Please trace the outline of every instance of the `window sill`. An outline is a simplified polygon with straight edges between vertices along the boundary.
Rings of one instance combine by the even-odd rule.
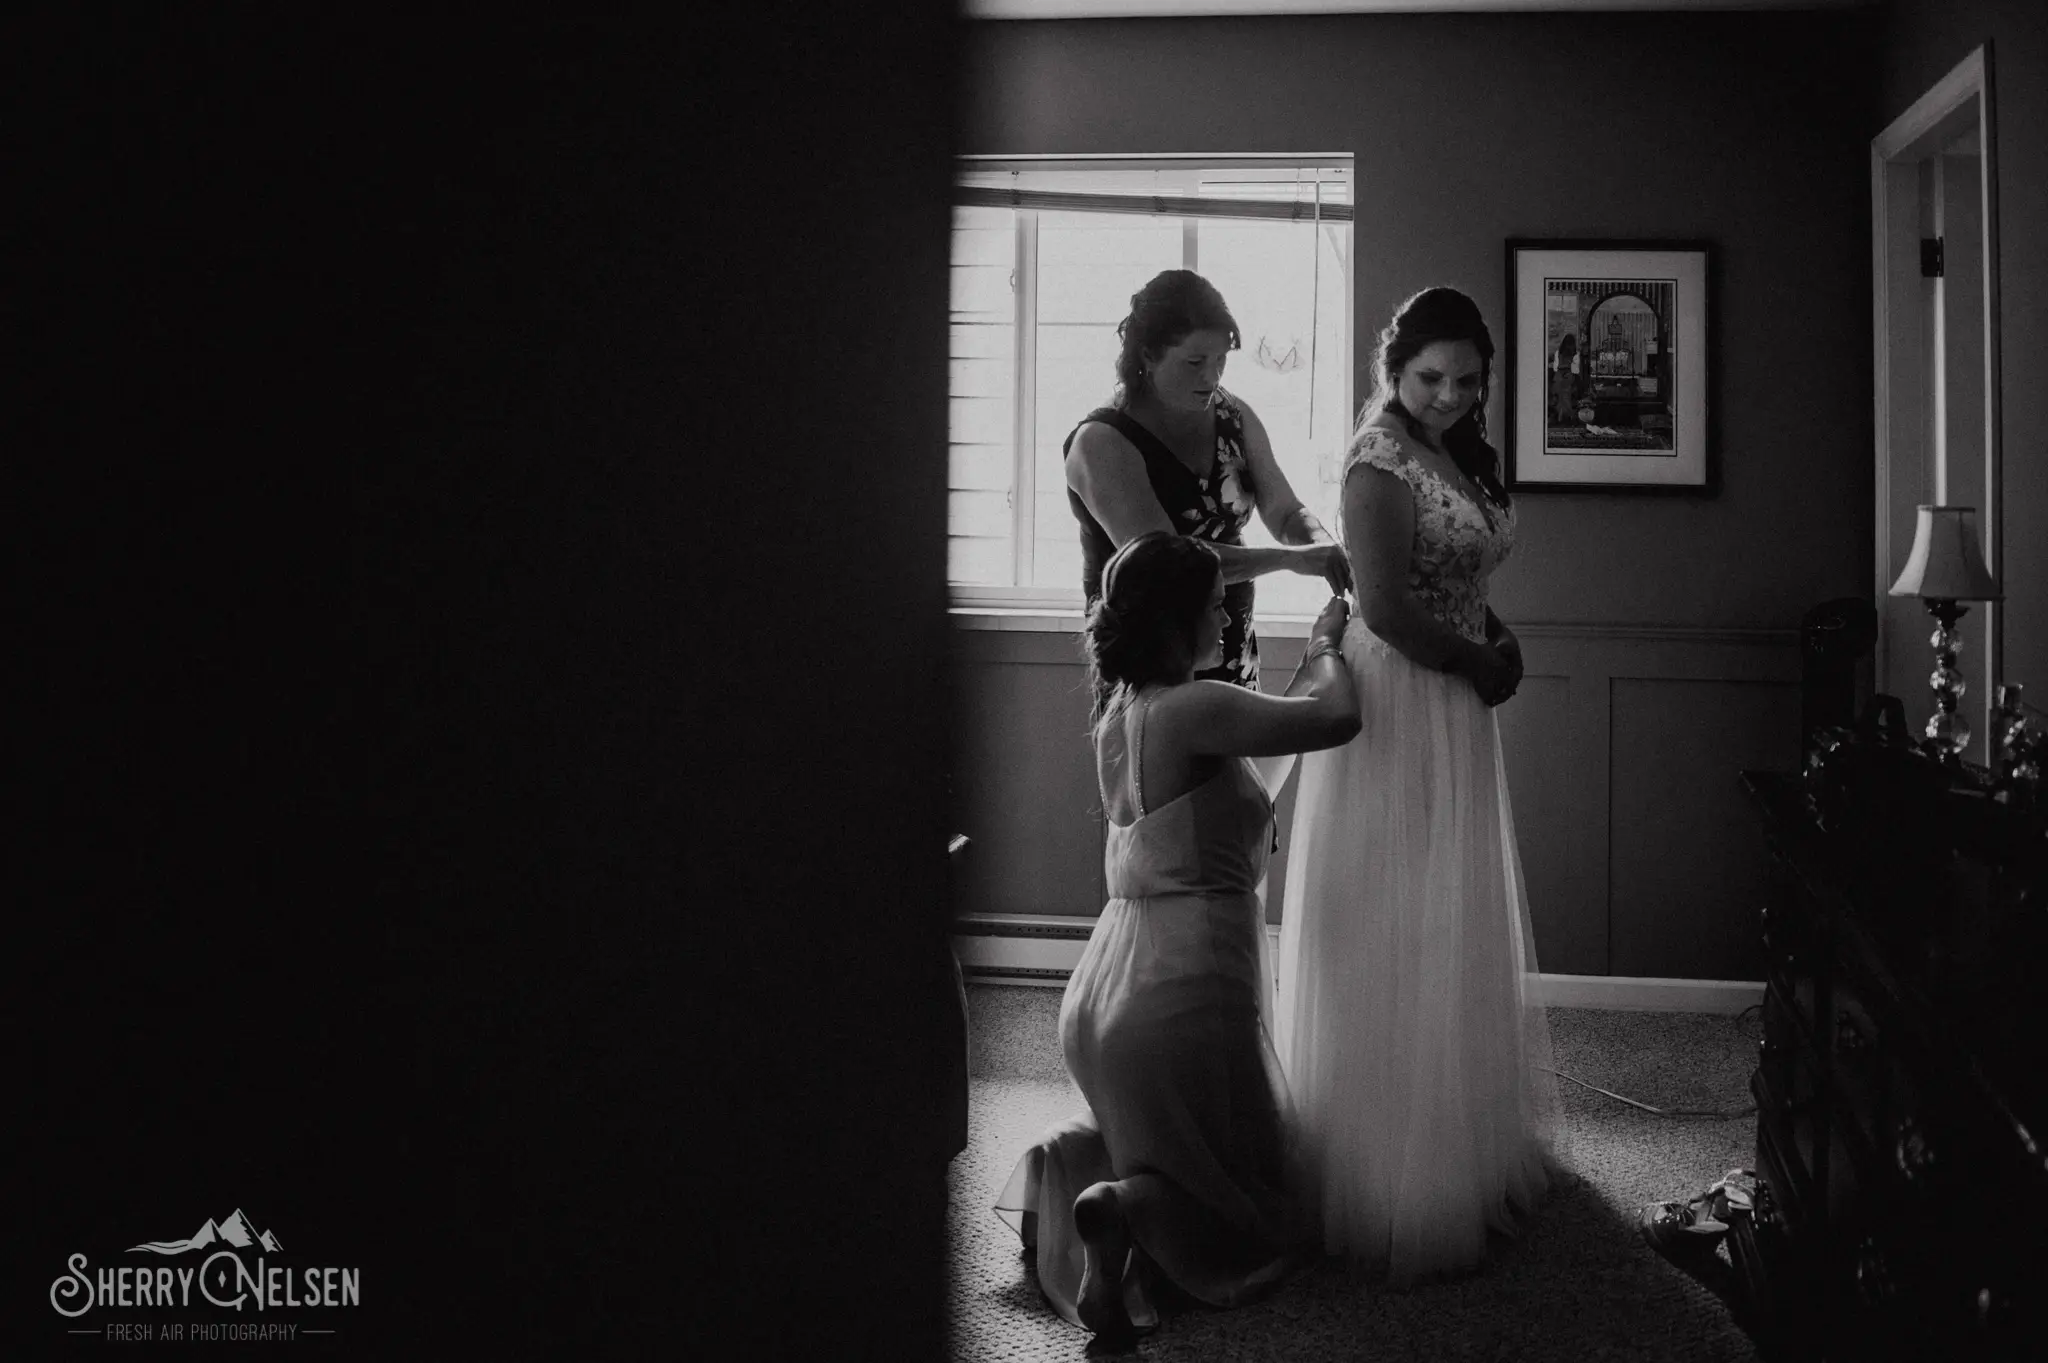
[[[948,610],[950,627],[960,630],[1080,634],[1084,621],[1080,610],[1055,607],[1029,607],[955,606]],[[1268,616],[1260,615],[1255,620],[1256,633],[1262,639],[1307,639],[1314,617],[1280,615]]]

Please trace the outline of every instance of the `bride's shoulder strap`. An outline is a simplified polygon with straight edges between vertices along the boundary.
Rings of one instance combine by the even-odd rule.
[[[1346,476],[1356,467],[1363,465],[1381,469],[1405,477],[1410,458],[1399,440],[1391,431],[1377,425],[1368,425],[1357,431],[1348,450],[1343,472]]]

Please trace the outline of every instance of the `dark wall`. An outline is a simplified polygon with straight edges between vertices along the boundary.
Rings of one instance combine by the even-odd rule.
[[[11,1126],[29,1135],[9,1202],[8,1357],[70,1355],[46,1291],[75,1251],[99,1265],[241,1207],[305,1263],[361,1266],[365,1306],[309,1358],[941,1356],[944,1021],[944,327],[954,23],[945,4],[837,12],[730,6],[716,22],[439,25],[414,16],[51,11],[4,43],[30,161],[17,181],[10,258],[30,265],[9,331],[24,348],[16,547],[39,630],[19,640],[36,749],[7,956],[34,975],[8,994],[29,1052]]]
[[[1896,0],[1887,7],[1882,35],[1882,100],[1869,132],[1874,137],[1980,44],[1990,46],[1997,179],[2003,478],[2003,567],[2005,678],[2028,685],[2036,705],[2048,687],[2048,464],[2041,432],[2048,427],[2048,391],[2037,377],[2043,356],[2048,356],[2048,7],[2021,0]]]
[[[1709,401],[1724,490],[1712,501],[1581,494],[1524,496],[1517,556],[1494,581],[1495,605],[1509,622],[1648,623],[1716,627],[1791,627],[1816,600],[1867,590],[1871,469],[1868,137],[1875,67],[1871,17],[1857,12],[1771,14],[1383,15],[1297,18],[986,23],[969,26],[963,149],[983,153],[1351,151],[1357,158],[1356,393],[1366,395],[1373,338],[1399,301],[1420,286],[1447,281],[1470,292],[1504,335],[1506,237],[1708,238],[1719,247]],[[1497,394],[1488,415],[1499,430],[1507,409]]]

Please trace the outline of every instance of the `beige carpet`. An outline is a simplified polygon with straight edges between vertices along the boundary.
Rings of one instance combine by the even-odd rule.
[[[1666,1262],[1639,1239],[1634,1218],[1639,1203],[1690,1196],[1730,1169],[1753,1165],[1753,1120],[1662,1119],[1564,1083],[1574,1179],[1551,1196],[1534,1228],[1480,1272],[1457,1282],[1397,1293],[1353,1280],[1333,1264],[1306,1268],[1262,1302],[1230,1312],[1199,1310],[1173,1317],[1135,1346],[1134,1357],[1162,1360],[1514,1360],[1518,1363],[1591,1363],[1596,1360],[1754,1360],[1760,1356],[1716,1290],[1726,1288],[1713,1271],[1697,1277]],[[989,1209],[1019,1155],[1040,1130],[1078,1105],[1058,1057],[1056,989],[971,985],[972,1099],[970,1146],[953,1162],[950,1218],[952,1358],[966,1362],[1101,1357],[1104,1350],[1045,1306],[1016,1237]],[[1556,1009],[1550,1015],[1559,1070],[1658,1107],[1722,1110],[1744,1108],[1758,1033],[1755,1018]]]

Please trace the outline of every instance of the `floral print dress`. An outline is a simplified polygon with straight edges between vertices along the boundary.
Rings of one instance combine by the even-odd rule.
[[[1066,438],[1062,456],[1070,455],[1075,434],[1090,421],[1109,425],[1131,442],[1142,456],[1154,496],[1180,533],[1215,544],[1241,546],[1243,529],[1256,505],[1245,455],[1242,411],[1234,399],[1220,387],[1211,403],[1216,437],[1213,458],[1206,475],[1194,475],[1158,437],[1120,409],[1105,407],[1089,412]],[[1256,690],[1259,686],[1258,646],[1252,622],[1255,592],[1250,580],[1226,585],[1224,602],[1228,619],[1223,638],[1223,663],[1197,674],[1199,678],[1222,680]],[[1084,597],[1090,607],[1100,595],[1103,568],[1117,547],[1070,486],[1066,495],[1081,532]]]

